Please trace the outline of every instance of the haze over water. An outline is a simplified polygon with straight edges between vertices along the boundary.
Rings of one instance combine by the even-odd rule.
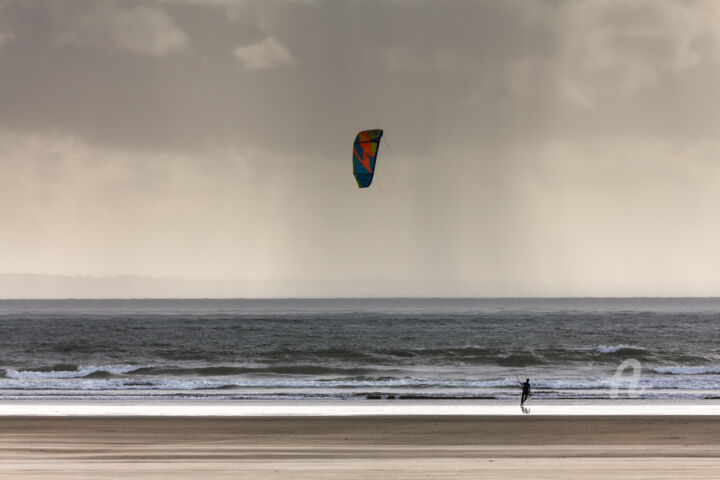
[[[715,342],[720,311],[720,299],[339,299],[327,300],[0,300],[0,397],[5,398],[150,398],[282,399],[455,398],[513,400],[520,394],[517,379],[532,378],[535,403],[545,400],[626,399],[699,400],[715,398],[720,387],[720,359]],[[640,367],[637,385],[632,382],[632,367],[618,374],[618,367],[629,360]]]

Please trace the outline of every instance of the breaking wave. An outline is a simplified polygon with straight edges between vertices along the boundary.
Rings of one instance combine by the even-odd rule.
[[[659,374],[676,375],[693,375],[716,374],[720,374],[720,366],[664,366],[662,367],[653,367],[652,371]]]
[[[614,345],[610,346],[602,345],[595,347],[594,351],[605,354],[616,353],[643,353],[647,351],[644,348],[632,345],[621,344],[619,345]]]
[[[5,374],[6,378],[19,379],[61,379],[121,375],[130,373],[140,368],[135,365],[131,365],[77,366],[63,364],[32,370],[24,370],[6,369]]]

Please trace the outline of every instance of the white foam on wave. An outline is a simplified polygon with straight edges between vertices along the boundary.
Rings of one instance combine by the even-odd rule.
[[[201,390],[222,388],[230,383],[226,381],[161,379],[157,381],[130,381],[118,378],[110,379],[66,378],[23,378],[19,379],[0,379],[0,390],[60,390],[75,391],[114,390],[121,391],[144,390],[168,390],[172,391],[181,390]]]
[[[602,345],[597,346],[594,350],[600,353],[615,353],[622,350],[646,350],[643,348],[638,346],[626,344],[620,344],[618,345],[614,345],[610,346]]]
[[[450,381],[410,378],[402,378],[386,380],[291,380],[257,381],[225,376],[221,378],[192,379],[164,378],[117,378],[103,379],[83,378],[79,376],[37,376],[10,377],[6,379],[0,379],[0,390],[16,389],[31,390],[197,390],[215,389],[231,386],[238,388],[304,389],[321,388],[341,389],[346,388],[409,388],[442,387],[448,388],[469,387],[485,388],[494,387],[514,386],[516,382],[510,379],[483,381]]]
[[[83,366],[71,371],[26,371],[8,370],[5,378],[0,378],[0,391],[19,390],[27,392],[57,391],[90,392],[94,391],[135,392],[142,390],[158,392],[197,391],[226,392],[230,394],[252,394],[264,390],[279,396],[305,395],[314,391],[341,397],[351,392],[363,391],[391,393],[408,392],[420,394],[437,393],[452,395],[462,391],[469,394],[491,391],[495,396],[514,395],[519,381],[514,378],[503,378],[470,380],[466,378],[448,379],[416,376],[369,378],[333,378],[315,379],[286,377],[254,379],[244,375],[225,375],[213,377],[186,377],[133,375],[129,377],[95,378],[86,376],[94,372],[105,371],[119,375],[131,372],[140,367],[136,365],[105,365],[101,366]],[[675,366],[659,366],[647,369],[656,375],[644,375],[640,378],[636,388],[643,390],[645,395],[656,396],[653,390],[704,391],[720,389],[720,375],[710,376],[701,374],[720,374],[720,366],[705,367]],[[536,392],[541,392],[549,398],[560,397],[565,394],[572,395],[579,391],[601,392],[616,387],[622,389],[628,388],[627,381],[621,382],[608,371],[605,375],[587,376],[580,378],[544,378],[533,377],[531,383]],[[668,392],[657,392],[659,396]]]
[[[393,392],[397,389],[404,391],[413,390],[420,394],[428,389],[441,389],[449,393],[464,389],[500,389],[510,391],[519,387],[515,379],[480,380],[476,381],[405,378],[373,381],[333,380],[281,380],[269,381],[222,377],[222,378],[189,379],[167,378],[139,378],[135,379],[119,378],[100,379],[90,378],[23,378],[0,379],[0,390],[41,390],[93,391],[97,390],[116,391],[150,390],[157,391],[183,391],[225,389],[230,388],[234,391],[253,391],[259,389],[269,389],[286,393],[301,392],[305,393],[317,389],[341,392],[356,389],[369,389]],[[608,389],[613,387],[613,377],[598,377],[583,379],[533,379],[532,387],[554,391],[591,390]],[[720,382],[697,382],[671,377],[640,381],[643,388],[678,388],[682,386],[704,389],[720,387]]]
[[[651,369],[653,372],[661,374],[680,375],[691,375],[714,374],[720,374],[720,366],[668,366],[664,367],[655,367]]]
[[[97,366],[89,365],[87,366],[79,365],[76,370],[54,370],[50,371],[24,370],[7,369],[5,377],[15,379],[52,379],[75,378],[85,377],[96,372],[106,372],[117,375],[127,374],[142,367],[135,365],[107,365]]]

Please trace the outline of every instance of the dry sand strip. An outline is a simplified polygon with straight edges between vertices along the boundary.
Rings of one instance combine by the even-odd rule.
[[[123,478],[158,479],[285,479],[368,479],[455,478],[498,479],[503,478],[542,479],[715,479],[720,478],[720,417],[641,416],[623,417],[559,417],[386,416],[377,417],[0,417],[0,478],[27,479],[100,479]]]

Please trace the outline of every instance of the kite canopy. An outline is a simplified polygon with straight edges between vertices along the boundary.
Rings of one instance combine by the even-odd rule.
[[[358,133],[355,139],[353,147],[353,173],[360,188],[368,188],[372,182],[380,141],[383,134],[383,130],[379,129],[373,130],[365,130]]]

